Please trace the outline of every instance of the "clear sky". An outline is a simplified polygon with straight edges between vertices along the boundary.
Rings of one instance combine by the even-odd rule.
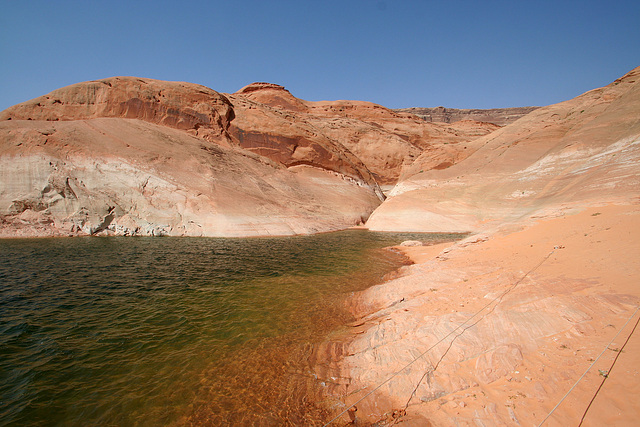
[[[310,100],[350,99],[371,101],[392,108],[419,106],[427,107],[482,108],[546,105],[569,99],[591,89],[606,85],[640,64],[640,0],[522,1],[391,0],[199,1],[65,1],[61,0],[31,1],[0,0],[0,110],[76,82],[125,75],[199,83],[221,92],[233,92],[256,80],[282,84],[299,98]]]

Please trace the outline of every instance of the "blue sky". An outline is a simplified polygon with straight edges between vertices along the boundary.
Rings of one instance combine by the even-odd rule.
[[[125,75],[199,83],[221,92],[233,92],[256,80],[282,84],[299,98],[310,100],[352,99],[370,101],[392,108],[415,106],[467,108],[486,108],[552,104],[574,97],[590,89],[606,85],[640,64],[640,1],[444,1],[356,1],[308,0],[286,1],[18,1],[0,0],[0,110],[76,82]]]

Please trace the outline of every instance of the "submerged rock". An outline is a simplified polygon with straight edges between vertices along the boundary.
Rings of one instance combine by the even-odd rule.
[[[406,240],[408,241],[403,241],[400,245],[400,246],[411,247],[423,246],[423,244],[421,241],[413,240]]]

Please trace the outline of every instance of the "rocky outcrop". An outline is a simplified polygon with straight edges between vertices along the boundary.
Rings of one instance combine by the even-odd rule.
[[[428,122],[433,122],[452,123],[462,120],[471,120],[490,123],[500,126],[504,126],[510,124],[540,107],[519,107],[507,108],[485,109],[461,109],[447,108],[440,106],[441,107],[429,108],[416,107],[410,108],[396,109],[395,111],[413,114]]]
[[[255,82],[244,87],[235,93],[246,98],[268,106],[296,112],[304,112],[308,111],[308,107],[304,101],[294,97],[284,86],[270,83],[260,82]]]
[[[0,236],[94,234],[235,236],[304,234],[341,229],[364,222],[383,197],[375,180],[364,164],[343,146],[302,124],[298,125],[274,108],[250,100],[234,99],[235,106],[227,96],[198,85],[124,77],[75,84],[3,111],[0,116]]]
[[[269,156],[287,164],[303,162],[320,162],[324,165],[342,163],[329,147],[341,147],[356,158],[351,157],[351,163],[362,162],[371,173],[371,177],[361,176],[365,180],[373,178],[380,185],[394,185],[405,168],[409,167],[425,150],[442,155],[446,160],[433,165],[444,167],[469,155],[472,150],[465,148],[464,143],[496,130],[498,126],[492,124],[469,121],[452,124],[426,123],[412,114],[398,113],[376,104],[359,101],[325,101],[313,102],[297,99],[282,86],[265,83],[254,83],[229,96],[237,114],[230,131],[238,144],[259,154]]]
[[[406,170],[401,180],[389,194],[389,198],[370,217],[367,226],[372,230],[419,231],[477,231],[491,223],[502,223],[530,215],[539,210],[553,210],[563,203],[603,203],[640,194],[639,177],[637,166],[640,161],[640,123],[637,118],[640,107],[640,69],[636,69],[608,86],[588,92],[572,100],[538,109],[512,124],[466,144],[473,152],[470,156],[444,169],[422,167],[422,163],[433,164],[432,156],[426,151]]]
[[[187,131],[191,134],[209,140],[215,140],[224,135],[233,117],[233,109],[226,96],[203,86],[189,83],[161,81],[131,77],[116,77],[100,80],[80,83],[56,90],[48,94],[9,108],[0,113],[0,120],[64,121],[90,119],[102,117],[138,119],[157,124]]]

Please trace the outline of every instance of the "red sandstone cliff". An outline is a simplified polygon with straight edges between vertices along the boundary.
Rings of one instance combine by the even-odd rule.
[[[285,126],[286,118],[262,104],[247,105],[246,111],[254,108],[261,111],[265,126],[247,127],[243,106],[234,106],[227,96],[199,85],[124,77],[75,84],[0,112],[0,235],[56,235],[110,233],[130,235],[258,235],[310,233],[339,229],[362,223],[381,200],[381,192],[365,165],[345,148],[322,136],[311,135],[305,127],[292,123],[291,137],[270,132],[274,126]]]
[[[359,101],[327,101],[311,102],[297,99],[282,86],[265,83],[254,83],[229,96],[236,107],[237,118],[232,125],[232,133],[240,140],[247,129],[260,129],[269,128],[269,133],[291,140],[318,139],[326,138],[345,148],[363,162],[380,185],[392,185],[396,183],[403,170],[411,165],[425,150],[433,153],[433,163],[423,167],[448,167],[473,152],[464,143],[498,129],[497,125],[472,121],[464,121],[452,124],[428,123],[411,114],[399,113],[376,104]],[[270,107],[267,114],[264,108],[251,107],[251,101]],[[250,137],[249,145],[256,139]],[[298,135],[302,129],[306,133]]]

